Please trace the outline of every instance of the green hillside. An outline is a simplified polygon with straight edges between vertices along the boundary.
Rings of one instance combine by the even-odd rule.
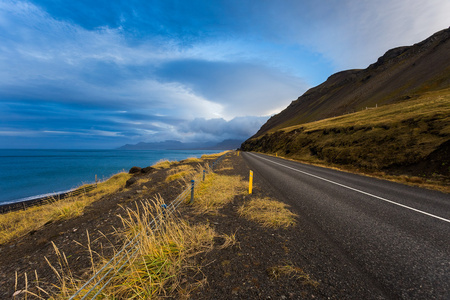
[[[363,70],[350,70],[339,72],[330,76],[325,82],[309,90],[292,103],[283,111],[269,119],[256,134],[255,137],[287,127],[311,122],[361,110],[367,107],[381,106],[416,99],[424,93],[450,88],[450,28],[436,33],[424,41],[411,46],[394,48],[388,51],[373,64]]]
[[[353,170],[357,169],[366,172],[384,172],[388,174],[406,174],[426,178],[430,181],[439,181],[443,184],[449,184],[450,152],[450,88],[438,91],[425,93],[415,99],[365,110],[341,116],[284,128],[276,131],[272,131],[246,141],[241,147],[242,150],[263,152],[312,163],[317,163],[338,166]]]

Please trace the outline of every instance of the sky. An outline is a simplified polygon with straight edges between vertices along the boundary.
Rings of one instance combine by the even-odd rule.
[[[138,0],[16,1],[0,0],[0,148],[99,149],[111,149],[126,144],[172,140],[187,142],[219,142],[226,139],[246,139],[255,133],[270,116],[279,112],[309,89],[323,82],[333,73],[348,69],[366,68],[391,48],[414,44],[449,26],[450,0],[321,0],[281,0],[244,0],[162,1]]]

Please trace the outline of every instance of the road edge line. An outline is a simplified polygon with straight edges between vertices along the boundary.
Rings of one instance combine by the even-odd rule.
[[[285,165],[277,162],[275,162],[263,157],[261,157],[253,153],[247,153],[253,156],[270,162],[284,167],[298,172],[327,182],[346,188],[360,193],[380,200],[411,210],[431,217],[450,223],[450,220],[422,211],[412,207],[407,206],[385,198],[375,195],[369,193],[361,190],[350,187],[322,177],[302,171]]]

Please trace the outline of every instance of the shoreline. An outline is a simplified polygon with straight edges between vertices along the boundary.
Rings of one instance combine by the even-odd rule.
[[[93,181],[88,183],[80,184],[82,185],[69,189],[60,191],[41,194],[26,197],[13,200],[8,200],[4,202],[0,202],[0,214],[22,210],[24,210],[27,208],[39,205],[44,204],[51,201],[57,201],[65,198],[69,196],[78,195],[79,193],[86,192],[90,191],[96,188],[96,184],[104,182],[116,175],[123,172],[129,173],[125,169],[121,169],[123,170],[114,173],[107,177],[97,180],[97,182]],[[204,153],[200,156],[204,155],[208,155],[216,153],[221,153],[210,150],[209,151],[213,153]],[[189,157],[177,160],[179,162],[189,158]],[[193,157],[197,157],[199,155],[195,154]],[[166,158],[162,158],[163,161]]]
[[[15,151],[0,149],[0,189],[2,193],[0,197],[0,206],[53,196],[74,190],[85,184],[95,183],[94,177],[97,173],[98,180],[105,180],[119,172],[128,170],[133,166],[145,167],[153,164],[163,159],[174,160],[178,161],[190,157],[199,157],[204,154],[214,153],[219,151],[181,151],[177,150],[165,151],[156,150],[138,151],[100,150],[37,150],[31,149]]]
[[[45,199],[48,199],[58,197],[72,193],[84,186],[92,186],[101,183],[122,172],[127,172],[126,170],[122,170],[100,180],[97,180],[97,182],[93,181],[92,182],[84,183],[76,187],[65,190],[58,191],[56,192],[52,192],[25,197],[12,200],[8,200],[3,202],[0,202],[0,213],[2,213],[2,207],[5,206],[19,204],[23,202],[34,201]]]
[[[24,202],[32,200],[42,199],[45,198],[57,196],[61,194],[67,193],[73,191],[77,189],[78,188],[72,188],[72,189],[42,194],[30,196],[27,197],[10,200],[4,201],[5,202],[0,202],[0,207],[6,205],[7,205]]]
[[[90,191],[96,188],[95,183],[93,184],[89,184],[68,190],[64,191],[39,195],[23,198],[13,202],[0,203],[0,214],[12,212],[20,210],[24,210],[30,207],[43,204],[52,200],[57,201],[73,195],[76,195],[80,193]],[[83,186],[85,187],[82,189]]]

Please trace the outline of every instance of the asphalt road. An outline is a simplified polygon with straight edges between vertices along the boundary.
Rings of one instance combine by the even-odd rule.
[[[314,225],[322,238],[333,246],[319,251],[339,252],[358,271],[355,276],[366,277],[376,292],[374,298],[399,299],[450,299],[450,195],[329,169],[312,166],[254,153],[242,153],[244,160],[254,172],[255,185],[267,185],[296,211]],[[335,256],[335,253],[325,253],[322,257]]]

